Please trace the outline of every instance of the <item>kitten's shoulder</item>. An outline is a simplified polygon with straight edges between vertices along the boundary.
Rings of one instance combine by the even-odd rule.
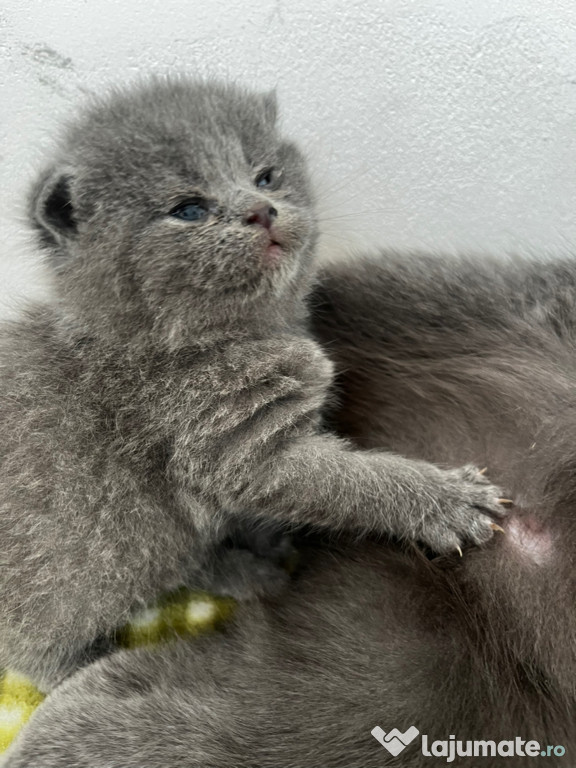
[[[18,378],[20,387],[25,386],[26,379],[43,380],[46,386],[50,380],[62,382],[72,378],[79,368],[82,355],[82,347],[86,342],[81,333],[66,324],[54,309],[48,305],[32,305],[24,310],[18,319],[4,322],[0,327],[0,381],[5,383],[14,377]]]

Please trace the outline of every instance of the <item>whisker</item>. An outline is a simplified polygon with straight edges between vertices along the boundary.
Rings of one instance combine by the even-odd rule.
[[[352,236],[344,234],[328,232],[320,232],[319,234],[322,240],[330,240],[337,243],[343,244],[347,244],[353,246],[358,245],[358,239]]]
[[[327,193],[321,197],[322,196],[317,195],[316,209],[321,210],[324,208],[333,208],[338,205],[350,204],[360,200],[365,200],[366,196],[362,190],[356,187],[354,191],[347,193],[345,200],[331,193]]]
[[[368,174],[371,169],[371,165],[367,165],[356,169],[347,174],[334,183],[323,188],[321,187],[316,191],[320,194],[333,194],[340,191],[345,188],[348,184],[356,182],[360,178]]]
[[[328,217],[322,216],[317,217],[317,222],[323,222],[336,221],[344,219],[357,218],[364,216],[378,215],[394,213],[397,213],[399,209],[389,208],[382,208],[384,209],[372,210],[362,210]]]

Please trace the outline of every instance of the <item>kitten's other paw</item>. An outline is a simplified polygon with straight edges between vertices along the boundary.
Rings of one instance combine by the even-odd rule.
[[[280,529],[261,525],[249,533],[248,537],[244,546],[260,558],[264,558],[272,562],[290,573],[294,568],[298,558],[296,549],[293,545],[291,536],[285,533]]]
[[[439,554],[460,551],[465,544],[482,545],[490,540],[499,527],[494,523],[506,516],[508,506],[511,502],[504,498],[504,494],[486,478],[483,471],[472,465],[467,465],[461,468],[452,470],[438,470],[428,486],[429,500],[415,531],[416,538]]]
[[[230,548],[221,553],[213,573],[213,578],[208,586],[211,591],[243,601],[260,597],[267,597],[274,596],[282,592],[287,586],[290,576],[286,569],[269,558],[261,557],[246,549]]]

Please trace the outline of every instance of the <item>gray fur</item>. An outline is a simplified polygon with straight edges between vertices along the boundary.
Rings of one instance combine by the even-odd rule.
[[[0,483],[0,664],[25,673],[46,691],[89,658],[91,642],[126,621],[131,611],[182,584],[195,586],[210,572],[213,549],[235,528],[272,520],[284,526],[309,525],[334,531],[375,532],[423,542],[439,553],[492,538],[491,516],[504,514],[495,488],[471,466],[448,471],[389,453],[356,451],[348,441],[322,430],[319,417],[332,384],[333,364],[308,332],[306,297],[312,284],[316,223],[308,178],[299,151],[276,134],[273,99],[223,85],[195,83],[184,79],[154,82],[114,93],[90,106],[67,130],[31,198],[30,210],[47,259],[54,267],[58,298],[52,306],[37,306],[4,333],[2,345]],[[170,213],[185,200],[202,198],[207,215],[202,221],[184,222]],[[252,218],[262,208],[274,221],[269,233],[282,244],[281,259],[275,262],[266,227]],[[255,187],[259,172],[273,165],[278,177],[266,188]]]
[[[5,768],[249,768],[354,768],[446,766],[446,758],[424,758],[415,743],[394,760],[369,733],[375,725],[404,730],[413,724],[433,739],[524,739],[567,748],[564,758],[459,758],[450,765],[479,768],[567,766],[576,764],[576,512],[576,263],[497,262],[388,255],[384,258],[329,270],[313,296],[316,332],[337,363],[341,406],[332,413],[333,424],[365,448],[383,444],[414,457],[455,465],[464,460],[488,466],[492,477],[515,492],[523,503],[504,524],[506,530],[484,547],[430,561],[419,553],[373,543],[312,544],[304,551],[301,575],[280,599],[241,605],[235,625],[225,635],[151,651],[120,652],[83,670],[59,687],[38,711],[6,759]]]

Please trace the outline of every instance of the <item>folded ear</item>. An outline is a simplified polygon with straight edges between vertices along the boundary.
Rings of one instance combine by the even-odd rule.
[[[77,225],[71,191],[72,175],[60,170],[52,170],[43,176],[37,185],[33,193],[31,203],[31,213],[45,240],[62,244],[76,234]]]
[[[272,90],[262,96],[266,120],[272,128],[276,122],[278,109],[277,106],[276,90]]]

